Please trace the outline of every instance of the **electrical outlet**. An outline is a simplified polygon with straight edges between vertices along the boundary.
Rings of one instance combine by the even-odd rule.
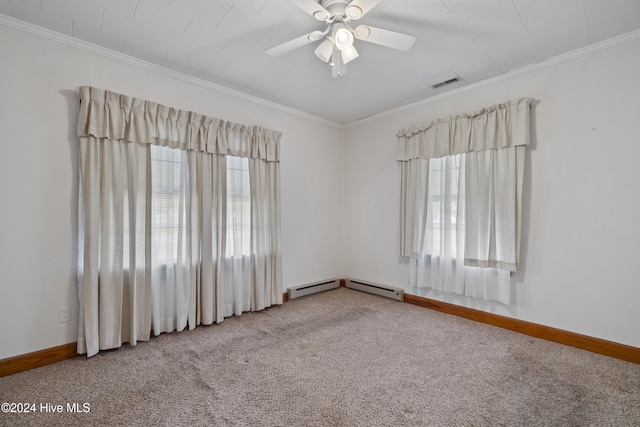
[[[378,265],[376,265],[374,269],[375,269],[375,274],[378,275],[380,274],[380,266]]]
[[[58,322],[61,323],[69,322],[71,320],[70,317],[71,315],[69,306],[58,307]]]

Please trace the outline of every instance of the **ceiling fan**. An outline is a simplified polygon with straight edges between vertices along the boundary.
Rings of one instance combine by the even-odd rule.
[[[267,54],[274,56],[279,56],[306,45],[324,39],[315,50],[316,55],[321,61],[331,64],[333,77],[343,76],[347,72],[346,64],[359,56],[358,52],[353,44],[354,38],[360,40],[404,51],[409,50],[415,42],[415,37],[405,34],[365,25],[359,25],[353,28],[350,22],[359,20],[382,0],[288,0],[292,3],[318,20],[326,23],[326,27],[323,31],[317,30],[291,40],[267,50]]]

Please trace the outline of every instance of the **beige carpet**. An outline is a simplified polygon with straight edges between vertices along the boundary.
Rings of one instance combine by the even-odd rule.
[[[640,366],[371,295],[343,288],[289,302],[282,306],[225,320],[222,324],[181,333],[167,334],[140,345],[102,353],[90,359],[78,358],[0,379],[0,402],[36,403],[36,412],[24,414],[0,413],[0,425],[93,425],[332,426],[640,426]],[[45,413],[40,405],[62,405],[62,413]],[[73,404],[89,413],[68,413],[67,404]]]

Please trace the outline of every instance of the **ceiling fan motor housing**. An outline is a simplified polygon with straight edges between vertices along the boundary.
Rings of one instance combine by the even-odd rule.
[[[332,15],[329,17],[334,17],[338,16],[347,17],[347,15],[345,11],[350,2],[349,0],[322,0],[321,5]]]

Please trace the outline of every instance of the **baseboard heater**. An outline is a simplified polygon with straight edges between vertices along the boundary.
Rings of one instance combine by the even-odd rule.
[[[288,300],[328,290],[334,289],[340,287],[340,279],[329,279],[325,280],[316,282],[288,288]]]
[[[385,285],[375,284],[359,280],[351,279],[346,279],[346,287],[348,288],[357,290],[393,299],[400,301],[403,301],[403,291],[402,289],[389,286]]]

